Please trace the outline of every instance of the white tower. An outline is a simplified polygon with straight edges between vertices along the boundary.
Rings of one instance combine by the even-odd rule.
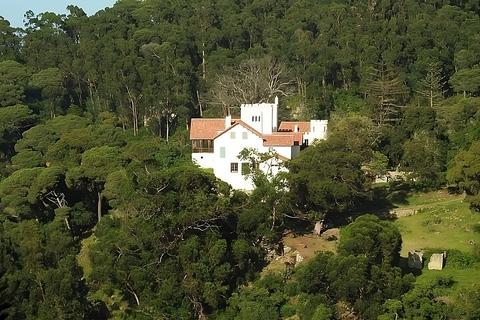
[[[241,120],[248,124],[256,130],[263,134],[270,134],[277,131],[278,127],[278,97],[275,97],[275,103],[245,104],[241,104]]]

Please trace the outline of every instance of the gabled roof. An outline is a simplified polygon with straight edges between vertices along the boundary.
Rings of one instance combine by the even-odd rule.
[[[263,138],[263,135],[258,131],[243,121],[239,119],[236,119],[231,122],[234,124],[222,132],[218,134],[215,138],[216,138],[222,135],[227,132],[231,129],[238,125],[240,125],[244,127],[256,135],[261,138]]]
[[[230,127],[225,128],[225,119],[210,119],[196,118],[191,119],[190,138],[192,140],[213,140],[227,132],[235,126],[240,125],[264,140],[264,146],[287,146],[300,145],[302,142],[302,132],[293,132],[289,130],[281,132],[275,132],[271,134],[263,134],[252,127],[240,119],[232,119]],[[300,122],[289,122],[296,124]],[[309,122],[305,122],[309,127]],[[293,124],[292,128],[294,128]]]
[[[190,138],[192,140],[200,140],[198,139],[212,140],[222,132],[225,131],[225,123],[226,123],[225,119],[212,119],[196,118],[191,119]]]
[[[298,131],[301,132],[309,132],[310,130],[310,122],[295,122],[283,121],[285,122],[281,122],[280,127],[279,125],[278,131],[290,132],[294,132],[295,128],[295,126],[298,126]]]

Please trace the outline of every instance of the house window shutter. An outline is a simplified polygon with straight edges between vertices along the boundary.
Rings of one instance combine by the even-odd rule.
[[[225,147],[221,147],[220,150],[220,158],[225,158]]]

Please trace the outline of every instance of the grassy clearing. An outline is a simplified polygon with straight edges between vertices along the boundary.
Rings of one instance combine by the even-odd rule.
[[[437,192],[409,194],[404,197],[399,197],[400,201],[393,203],[396,208],[406,211],[410,210],[416,214],[399,217],[395,222],[402,235],[403,244],[401,253],[402,257],[407,257],[409,251],[434,249],[438,252],[454,249],[466,253],[473,253],[474,244],[480,245],[480,233],[473,228],[480,228],[480,214],[472,213],[467,202],[463,202],[463,195],[451,195],[444,191],[435,191]],[[451,277],[455,283],[445,294],[451,297],[457,296],[462,289],[480,281],[480,264],[464,269],[460,269],[448,264],[449,259],[447,255],[445,268],[441,270],[428,270],[428,259],[424,264],[421,275],[417,277],[417,285],[432,283],[438,277]]]
[[[443,277],[450,277],[455,281],[452,287],[448,289],[447,295],[453,297],[457,295],[461,292],[463,288],[467,288],[475,284],[480,282],[480,272],[479,268],[459,269],[454,269],[447,266],[442,270],[430,270],[425,266],[423,270],[421,275],[417,277],[416,285],[420,285],[429,284],[433,283],[436,278],[440,276]]]
[[[474,243],[480,243],[480,234],[473,231],[474,225],[480,225],[480,215],[470,212],[468,203],[462,202],[463,198],[458,195],[454,196],[439,192],[424,194],[417,194],[407,198],[408,204],[400,207],[403,208],[414,208],[415,214],[399,218],[394,222],[402,233],[403,245],[401,255],[407,257],[408,251],[428,249],[430,248],[455,249],[465,252],[472,252]]]
[[[388,196],[389,201],[396,207],[403,208],[403,207],[434,206],[440,206],[445,203],[458,203],[463,201],[465,195],[455,194],[451,194],[444,190],[440,190],[432,192],[424,193],[408,193],[404,191],[400,191],[394,192]]]

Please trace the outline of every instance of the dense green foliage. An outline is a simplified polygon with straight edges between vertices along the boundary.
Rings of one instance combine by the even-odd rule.
[[[213,1],[119,0],[115,5],[88,17],[80,7],[68,6],[69,15],[26,12],[24,29],[13,28],[0,16],[0,319],[206,319],[280,319],[296,315],[303,319],[334,319],[350,314],[367,319],[440,319],[477,319],[479,285],[467,289],[449,305],[440,299],[452,282],[441,277],[431,284],[412,287],[413,277],[398,268],[401,236],[393,225],[368,214],[344,229],[337,255],[322,252],[298,270],[258,277],[267,249],[277,242],[288,218],[316,220],[353,210],[372,197],[370,186],[373,176],[384,174],[388,167],[401,169],[414,188],[426,189],[446,185],[465,191],[473,209],[480,208],[480,125],[480,6],[476,0],[449,1],[217,0]],[[329,140],[315,143],[287,165],[288,173],[273,178],[248,168],[257,188],[250,194],[231,190],[228,185],[190,163],[189,118],[200,116],[214,117],[238,112],[238,103],[270,100],[281,95],[280,118],[301,120],[329,119]],[[478,256],[453,252],[458,268],[478,264]]]
[[[265,275],[261,280],[255,282],[253,287],[245,287],[229,299],[225,315],[220,316],[221,319],[276,319],[285,318],[287,312],[300,315],[302,319],[333,319],[334,313],[338,313],[338,302],[344,302],[348,308],[352,308],[357,314],[366,319],[374,319],[383,313],[382,305],[391,299],[400,299],[411,287],[414,277],[410,274],[403,276],[400,268],[396,267],[391,257],[398,256],[401,244],[400,234],[391,222],[382,222],[376,216],[366,215],[359,218],[349,226],[348,235],[340,239],[338,256],[329,252],[319,253],[306,264],[296,269],[291,279],[285,279],[273,273]],[[375,258],[371,254],[374,250],[378,253]],[[374,246],[371,241],[376,241]]]

